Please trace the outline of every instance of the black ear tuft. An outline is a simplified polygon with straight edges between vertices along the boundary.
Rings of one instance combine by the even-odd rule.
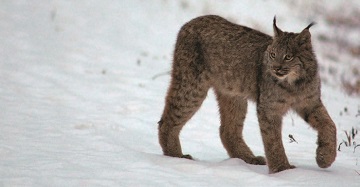
[[[275,37],[279,36],[283,34],[283,31],[282,31],[277,27],[276,22],[276,16],[274,16],[273,23],[273,28]]]
[[[298,37],[300,44],[303,44],[309,41],[311,41],[311,35],[309,30],[310,28],[311,27],[317,23],[313,22],[311,23],[300,33]]]
[[[276,14],[273,19],[273,26],[276,26]]]
[[[317,23],[315,22],[313,22],[309,24],[304,30],[309,30],[310,28],[311,27]]]

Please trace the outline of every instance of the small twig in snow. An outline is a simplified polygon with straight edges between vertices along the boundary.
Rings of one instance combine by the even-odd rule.
[[[356,148],[360,146],[360,144],[359,144],[355,146],[354,149],[354,154],[356,149]]]
[[[338,151],[342,151],[340,150],[341,146],[344,142],[341,142],[338,147]]]
[[[162,76],[166,75],[171,73],[171,71],[167,71],[167,72],[160,73],[153,76],[152,79],[153,80],[154,80],[159,77]]]
[[[298,143],[293,136],[294,135],[289,134],[290,142],[290,143],[294,142]]]
[[[355,171],[359,176],[360,174],[356,169]]]

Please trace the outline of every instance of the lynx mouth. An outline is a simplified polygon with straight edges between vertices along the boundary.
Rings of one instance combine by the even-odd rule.
[[[288,75],[289,71],[283,70],[281,70],[273,69],[273,74],[278,77],[281,78],[286,77],[284,76]]]
[[[271,74],[272,74],[273,77],[281,81],[285,81],[289,83],[289,84],[293,84],[298,78],[299,80],[299,74],[294,71],[277,71],[273,70]]]
[[[287,75],[289,73],[285,72],[287,73],[283,72],[275,72],[275,75],[279,77],[283,77]]]
[[[271,68],[272,72],[273,75],[279,78],[283,78],[287,76],[285,75],[288,75],[290,71],[291,70],[287,67],[276,66],[272,66]]]

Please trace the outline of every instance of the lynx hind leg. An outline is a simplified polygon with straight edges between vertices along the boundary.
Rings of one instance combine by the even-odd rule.
[[[193,32],[192,24],[189,23],[183,26],[178,35],[178,36],[175,48],[171,84],[166,97],[165,107],[159,125],[159,141],[164,154],[169,156],[191,158],[191,156],[182,154],[179,138],[180,131],[185,124],[194,114],[199,108],[205,98],[210,87],[209,79],[209,75],[207,70],[201,43],[198,39],[198,33]]]
[[[192,159],[191,155],[183,155],[179,138],[180,131],[185,124],[194,114],[199,108],[206,97],[209,87],[204,83],[199,80],[195,79],[184,81],[179,81],[173,78],[172,82],[169,89],[166,99],[165,108],[163,114],[159,123],[159,142],[162,148],[164,155],[175,157],[185,158]]]
[[[221,123],[220,130],[220,134],[221,140],[228,154],[232,158],[239,158],[250,164],[261,165],[265,165],[266,163],[265,158],[260,156],[255,156],[245,142],[242,135],[243,128],[243,124],[247,111],[247,100],[241,97],[237,96],[233,96],[225,95],[217,91],[216,92],[220,113]]]

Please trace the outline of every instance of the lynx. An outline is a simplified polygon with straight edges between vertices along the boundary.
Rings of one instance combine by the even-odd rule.
[[[230,158],[239,158],[250,164],[263,165],[268,165],[269,173],[274,173],[294,168],[289,162],[285,153],[282,140],[282,118],[291,108],[318,132],[316,159],[318,166],[322,168],[327,168],[334,162],[336,155],[336,128],[321,100],[320,83],[317,61],[312,47],[310,29],[312,23],[299,33],[285,32],[276,26],[276,16],[273,20],[274,37],[273,37],[253,29],[232,23],[223,18],[213,15],[209,15],[196,18],[185,24],[178,33],[174,54],[170,84],[165,101],[165,107],[158,128],[159,141],[164,155],[192,159],[191,155],[183,155],[178,135],[182,128],[200,107],[210,88],[214,90],[218,103],[220,114],[220,138]],[[255,102],[257,107],[257,115],[263,141],[266,159],[261,156],[255,156],[244,141],[242,134],[244,121],[247,110],[247,100]]]

